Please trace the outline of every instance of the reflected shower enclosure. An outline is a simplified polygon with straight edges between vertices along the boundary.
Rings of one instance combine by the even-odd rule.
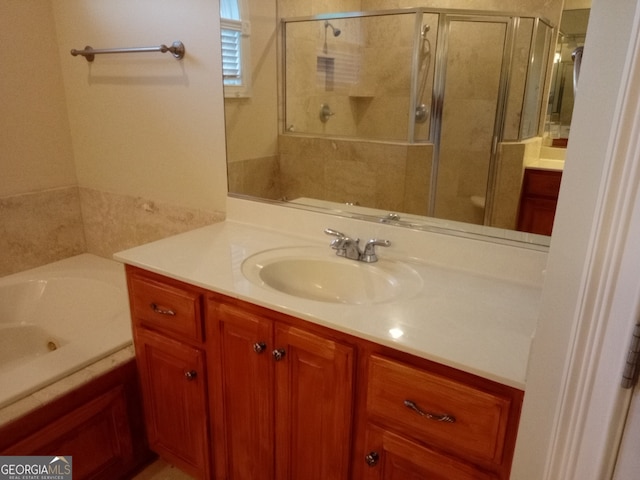
[[[513,198],[505,211],[502,204],[500,149],[503,142],[520,142],[539,135],[542,126],[541,115],[545,108],[544,91],[553,30],[544,19],[483,12],[419,9],[326,14],[313,17],[281,19],[283,60],[281,162],[284,198],[304,197],[436,217],[465,222],[513,228]],[[317,166],[304,163],[318,161],[337,173],[320,175]],[[305,167],[319,174],[307,176],[314,185],[303,185]],[[307,142],[304,156],[295,142]]]

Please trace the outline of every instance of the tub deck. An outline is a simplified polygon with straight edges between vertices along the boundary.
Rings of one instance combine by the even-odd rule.
[[[89,254],[83,254],[26,271],[0,278],[0,386],[0,408],[5,406],[124,348],[132,342],[131,326],[124,268],[120,263]]]

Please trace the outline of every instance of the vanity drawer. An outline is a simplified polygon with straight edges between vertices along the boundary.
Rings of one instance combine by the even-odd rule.
[[[166,334],[200,342],[203,341],[203,333],[201,313],[201,294],[162,282],[133,274],[129,278],[129,284],[131,307],[134,323],[139,326],[143,326]]]
[[[369,361],[367,399],[367,412],[370,418],[389,428],[443,450],[474,459],[486,460],[499,465],[503,460],[504,444],[511,403],[510,399],[495,395],[415,367],[372,354]]]

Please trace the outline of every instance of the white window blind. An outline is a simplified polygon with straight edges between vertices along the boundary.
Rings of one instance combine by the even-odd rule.
[[[249,34],[251,29],[247,20],[248,14],[246,6],[242,0],[221,0],[220,5],[222,54],[223,81],[225,88],[225,96],[232,97],[244,97],[249,96],[250,91]]]
[[[241,22],[236,22],[228,20],[222,20],[221,36],[222,46],[222,53],[223,75],[225,85],[242,85],[242,61]]]

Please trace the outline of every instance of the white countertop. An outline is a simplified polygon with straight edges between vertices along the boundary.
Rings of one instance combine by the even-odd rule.
[[[543,158],[540,158],[527,164],[525,168],[531,168],[547,170],[559,171],[563,171],[565,162],[564,160]]]
[[[385,345],[520,389],[524,389],[529,351],[536,323],[542,281],[517,281],[481,267],[475,271],[407,257],[395,258],[406,262],[422,276],[424,283],[419,293],[404,301],[363,305],[348,305],[301,299],[253,284],[242,275],[241,266],[244,260],[251,255],[270,248],[311,245],[326,246],[328,251],[330,238],[319,233],[316,242],[307,237],[227,220],[223,222],[118,253],[113,257],[120,261],[210,290],[243,300]],[[398,242],[398,251],[394,252],[393,247],[379,251],[379,257],[393,258],[403,252],[402,242]],[[537,252],[523,251],[522,256],[535,267],[543,262],[527,255],[541,255]],[[466,254],[484,257],[477,260],[495,263],[486,255],[475,255],[472,247]],[[389,332],[403,332],[397,339]],[[462,242],[443,238],[447,242]]]

